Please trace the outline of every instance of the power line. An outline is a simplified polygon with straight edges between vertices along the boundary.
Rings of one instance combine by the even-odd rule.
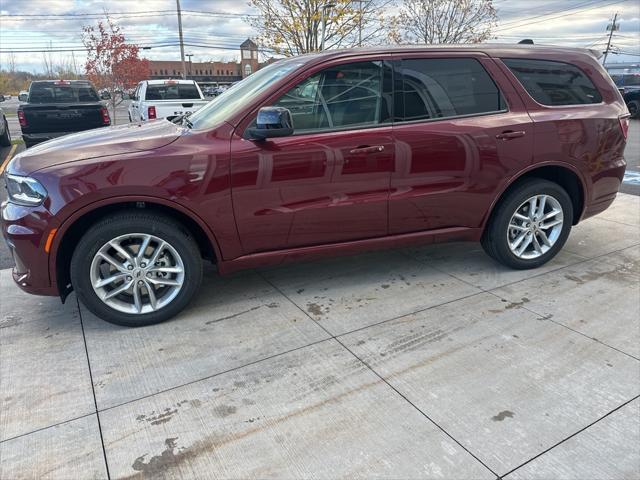
[[[574,7],[570,9],[563,9],[564,13],[562,15],[550,16],[560,12],[558,11],[551,13],[522,19],[517,21],[504,24],[509,26],[504,27],[500,27],[493,31],[494,33],[530,25],[544,22],[573,15],[598,8],[603,8],[612,5],[626,2],[630,0],[617,0],[612,2],[604,4],[601,3],[596,5],[590,4],[591,6],[584,8]],[[580,4],[580,5],[584,6],[590,3]],[[540,19],[536,21],[532,21],[530,20]],[[518,25],[514,25],[514,23],[518,23]],[[579,11],[574,12],[576,9]]]

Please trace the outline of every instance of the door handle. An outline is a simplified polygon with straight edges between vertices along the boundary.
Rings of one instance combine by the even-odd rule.
[[[360,146],[351,150],[350,149],[350,154],[359,154],[378,153],[384,151],[385,146]]]
[[[526,132],[524,131],[506,131],[496,135],[496,139],[503,140],[505,141],[525,136]]]

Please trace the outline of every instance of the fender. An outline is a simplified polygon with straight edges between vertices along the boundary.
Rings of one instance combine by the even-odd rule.
[[[484,217],[480,227],[483,232],[496,206],[503,196],[507,189],[526,174],[544,167],[552,166],[565,168],[573,172],[577,176],[580,181],[584,197],[584,200],[580,214],[579,219],[583,217],[588,201],[590,190],[582,172],[573,165],[565,162],[559,162],[549,161],[539,163],[531,164],[520,170],[518,173],[507,179],[499,186],[500,190],[493,200],[489,209]]]
[[[50,281],[53,286],[57,285],[56,270],[56,262],[58,250],[61,242],[69,228],[82,216],[100,207],[121,203],[132,202],[146,202],[159,204],[178,211],[193,220],[205,233],[214,250],[217,258],[222,259],[222,254],[217,240],[214,234],[206,223],[193,211],[179,203],[168,200],[159,197],[139,195],[141,196],[125,195],[123,196],[111,197],[90,203],[75,211],[68,217],[62,221],[55,235],[49,254],[49,273]]]

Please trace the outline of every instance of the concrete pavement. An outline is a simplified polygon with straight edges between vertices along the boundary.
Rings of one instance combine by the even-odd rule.
[[[25,295],[13,285],[8,270],[0,270],[0,478],[466,478],[638,478],[640,467],[640,197],[620,194],[612,209],[575,227],[563,252],[545,268],[526,272],[508,271],[488,259],[476,244],[453,244],[392,251],[244,272],[222,278],[209,268],[198,300],[175,320],[156,326],[134,329],[115,327],[94,317],[72,296],[65,306],[55,299]]]

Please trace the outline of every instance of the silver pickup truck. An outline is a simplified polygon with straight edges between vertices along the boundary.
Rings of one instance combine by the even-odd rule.
[[[191,113],[208,103],[196,82],[192,80],[146,80],[139,83],[131,99],[128,111],[130,121],[144,121],[159,118],[170,118]]]

